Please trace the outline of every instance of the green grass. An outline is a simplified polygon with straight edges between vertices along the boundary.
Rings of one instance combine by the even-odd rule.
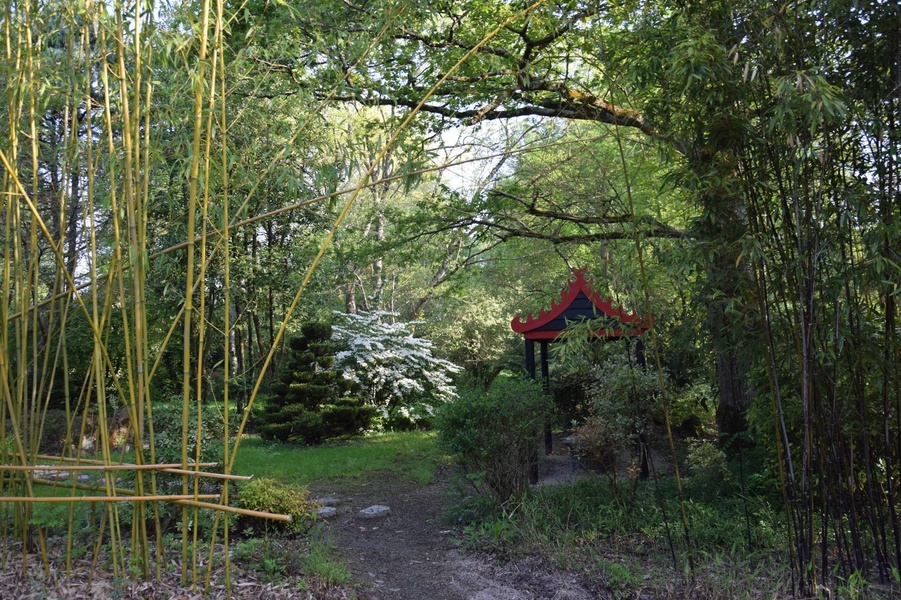
[[[436,468],[447,460],[437,446],[435,433],[431,432],[405,432],[373,435],[348,441],[338,442],[312,447],[264,441],[257,437],[248,437],[241,440],[234,470],[236,474],[275,478],[287,483],[294,483],[306,485],[343,479],[359,479],[372,476],[380,472],[393,472],[416,483],[425,484],[434,481]]]
[[[313,540],[310,544],[309,553],[303,561],[304,569],[307,576],[316,579],[327,587],[347,584],[351,582],[352,577],[347,564],[334,558],[334,549],[327,543],[320,540]]]

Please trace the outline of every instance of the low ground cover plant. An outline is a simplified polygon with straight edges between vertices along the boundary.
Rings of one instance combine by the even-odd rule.
[[[259,517],[244,516],[239,523],[239,530],[244,531],[249,530],[261,532],[284,532],[295,534],[306,532],[314,523],[316,507],[306,488],[295,484],[286,484],[270,477],[260,477],[245,483],[239,488],[238,503],[240,507],[249,510],[291,516],[291,521],[277,521]]]

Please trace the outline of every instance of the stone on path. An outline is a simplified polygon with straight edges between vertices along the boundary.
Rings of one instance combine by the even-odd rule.
[[[384,517],[390,514],[390,507],[383,505],[373,505],[360,511],[359,514],[361,518],[371,519],[376,518]]]
[[[317,514],[320,518],[327,519],[333,517],[337,514],[337,509],[332,506],[325,506],[317,510]]]

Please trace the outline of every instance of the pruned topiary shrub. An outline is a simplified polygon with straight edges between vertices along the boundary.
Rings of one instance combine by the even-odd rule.
[[[261,416],[260,435],[265,439],[315,444],[329,438],[359,434],[368,429],[377,409],[350,393],[353,382],[338,376],[339,372],[333,368],[335,362],[334,349],[331,343],[332,329],[327,323],[307,322],[301,325],[301,335],[289,340],[285,362],[276,381],[272,384],[272,393]]]
[[[537,448],[539,434],[552,411],[551,397],[543,393],[539,385],[526,379],[500,376],[492,384],[487,392],[480,390],[464,390],[456,401],[444,405],[438,413],[439,440],[452,455],[468,481],[474,486],[478,493],[501,504],[518,500],[527,489],[531,464]]]
[[[310,499],[308,490],[301,486],[285,484],[271,478],[260,478],[251,480],[240,487],[238,494],[238,507],[255,511],[287,515],[291,516],[291,521],[278,521],[260,517],[242,516],[239,525],[241,530],[286,532],[295,534],[305,532],[315,520],[315,505]]]

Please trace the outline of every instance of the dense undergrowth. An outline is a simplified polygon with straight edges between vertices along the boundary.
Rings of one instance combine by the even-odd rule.
[[[535,554],[549,558],[555,566],[597,580],[624,597],[634,597],[639,590],[652,591],[656,594],[685,593],[693,578],[695,586],[703,582],[708,591],[702,597],[733,597],[736,592],[768,589],[775,593],[783,586],[786,572],[779,567],[784,538],[784,521],[777,510],[760,498],[744,498],[738,495],[695,497],[687,493],[688,538],[680,520],[675,481],[670,477],[627,484],[628,489],[615,489],[615,484],[603,476],[595,474],[565,484],[532,488],[518,504],[502,508],[482,506],[480,511],[470,512],[471,520],[464,528],[462,539],[470,547],[488,549],[500,555]]]

